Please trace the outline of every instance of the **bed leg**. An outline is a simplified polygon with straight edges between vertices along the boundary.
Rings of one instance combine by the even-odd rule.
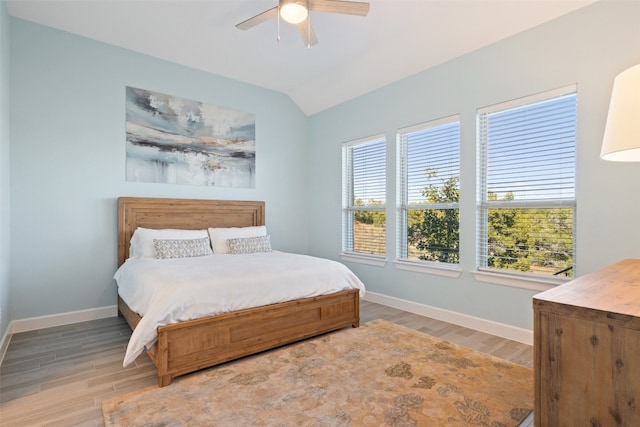
[[[158,370],[158,386],[161,387],[168,386],[172,379],[172,375],[169,372],[169,344],[168,332],[158,330],[158,339],[156,345],[156,366]]]
[[[353,294],[354,300],[354,313],[355,321],[352,325],[353,328],[358,328],[359,326],[359,308],[360,308],[359,304],[360,300],[359,298],[359,294],[354,289],[354,296]]]
[[[161,388],[166,386],[169,385],[172,379],[172,376],[170,375],[166,375],[160,376],[159,374],[158,379],[158,387]]]

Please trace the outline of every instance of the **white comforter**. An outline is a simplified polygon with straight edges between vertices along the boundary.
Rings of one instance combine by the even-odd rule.
[[[361,298],[364,294],[364,284],[345,266],[335,261],[307,256],[274,251],[264,253],[233,255],[216,255],[201,257],[173,259],[130,258],[117,271],[114,277],[118,286],[118,293],[131,309],[143,316],[130,338],[123,364],[126,368],[143,350],[155,342],[158,326],[254,307],[297,299],[327,294],[346,289],[359,288]]]

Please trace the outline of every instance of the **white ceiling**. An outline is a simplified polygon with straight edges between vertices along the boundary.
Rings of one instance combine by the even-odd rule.
[[[367,17],[320,13],[311,13],[311,22],[319,40],[318,44],[307,50],[294,26],[281,22],[279,43],[277,19],[273,19],[247,31],[238,30],[234,25],[276,5],[278,0],[10,0],[7,7],[10,15],[170,61],[288,94],[301,110],[310,115],[545,22],[594,2],[594,0],[370,0],[370,11]]]

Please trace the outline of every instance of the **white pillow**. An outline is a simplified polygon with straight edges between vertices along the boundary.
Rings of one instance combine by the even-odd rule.
[[[228,239],[232,239],[254,237],[267,236],[267,231],[266,226],[250,226],[248,227],[214,228],[209,228],[208,230],[212,245],[214,254],[230,254],[227,242]]]
[[[167,229],[150,229],[138,227],[131,238],[130,243],[129,257],[133,258],[136,257],[155,258],[155,254],[154,239],[162,240],[162,239],[185,240],[204,238],[208,238],[207,229],[197,230]]]

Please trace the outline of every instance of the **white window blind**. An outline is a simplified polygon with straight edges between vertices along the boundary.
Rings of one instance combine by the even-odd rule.
[[[373,138],[344,143],[342,156],[343,160],[343,252],[371,256],[386,256],[386,219],[385,215],[386,193],[386,141],[383,135]]]
[[[566,88],[478,110],[478,173],[478,267],[546,275],[573,276],[575,237],[575,157],[576,135],[576,87]]]
[[[442,262],[458,264],[459,260],[459,187],[460,165],[460,121],[458,115],[398,130],[397,140],[399,165],[398,176],[399,215],[397,235],[398,239],[398,259],[405,260]]]

